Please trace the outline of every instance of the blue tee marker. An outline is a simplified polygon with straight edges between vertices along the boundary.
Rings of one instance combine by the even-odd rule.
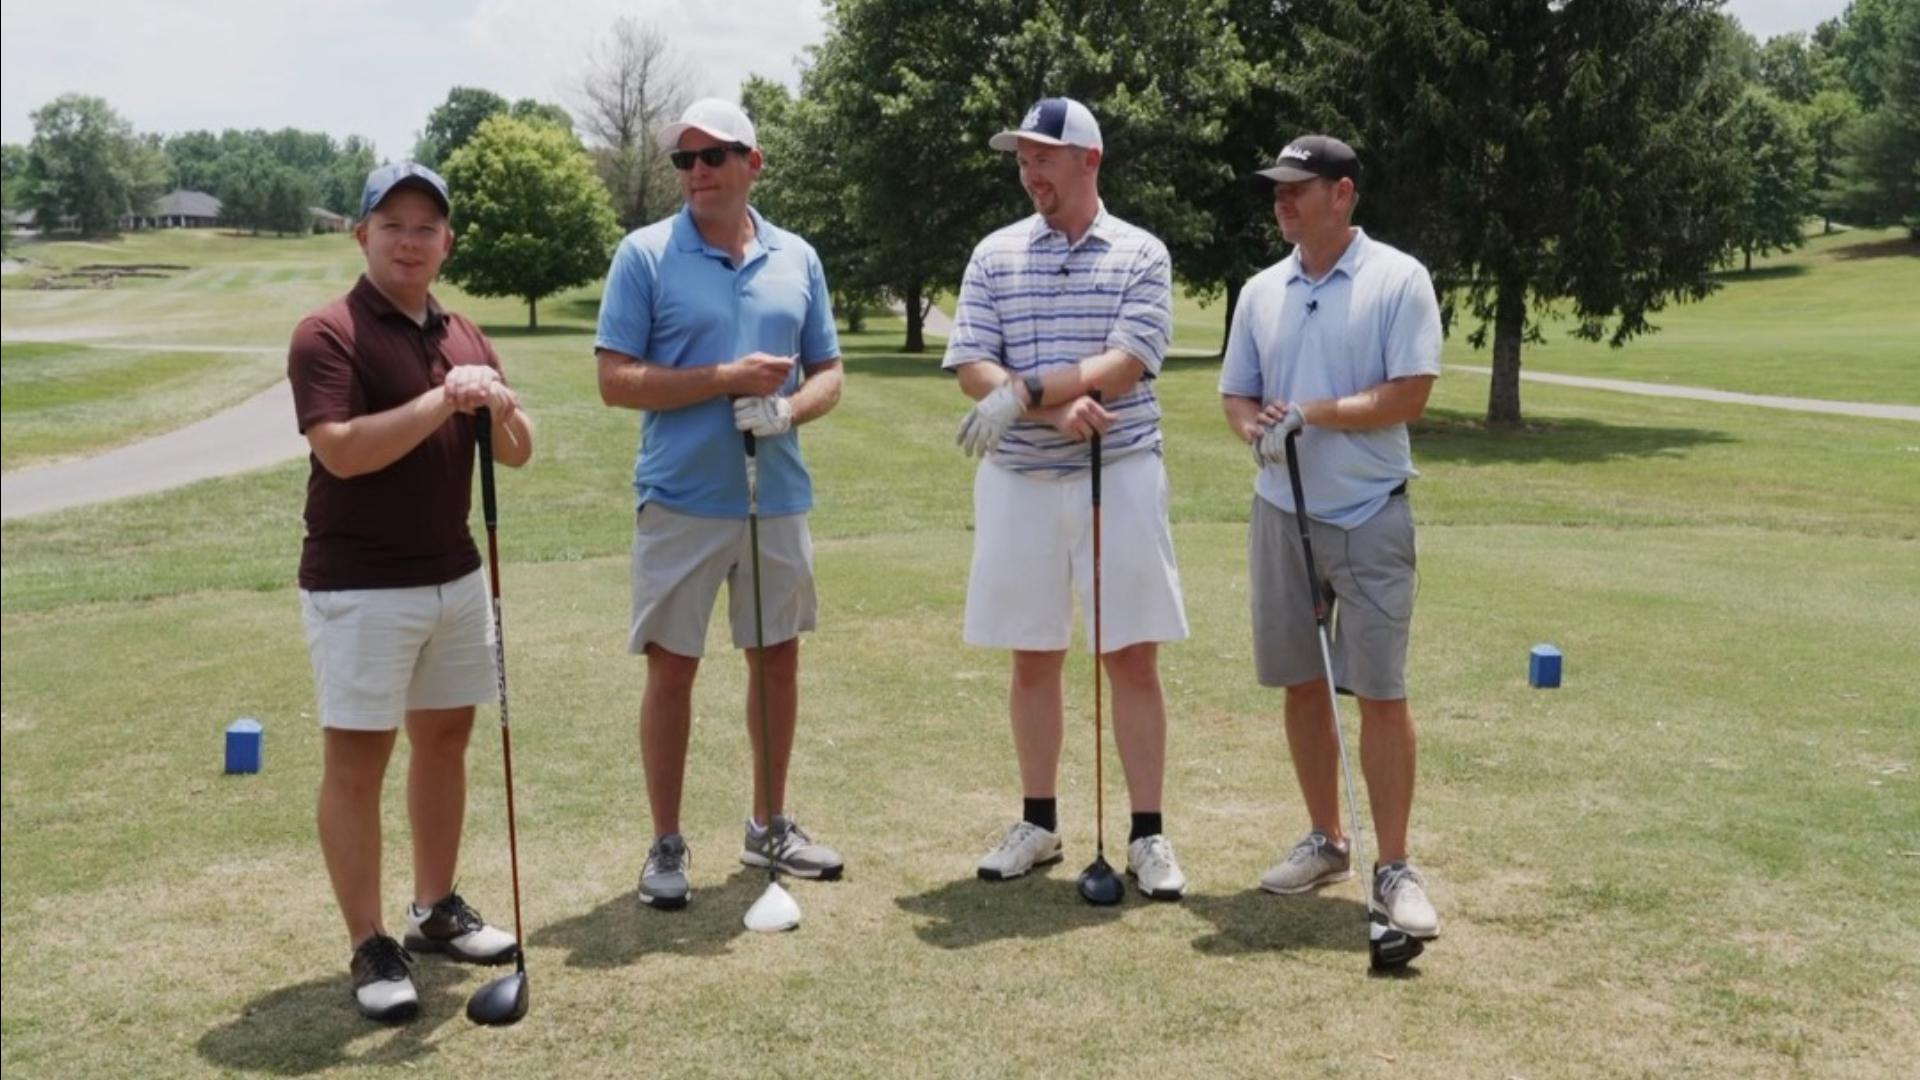
[[[1531,651],[1529,667],[1529,685],[1535,688],[1556,688],[1561,685],[1563,656],[1559,648],[1549,644],[1542,644],[1534,647]]]
[[[263,754],[263,726],[254,718],[244,717],[237,720],[226,729],[225,740],[225,772],[229,774],[257,773],[261,770]]]

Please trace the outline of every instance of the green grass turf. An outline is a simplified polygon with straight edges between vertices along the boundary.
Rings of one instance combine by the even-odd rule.
[[[634,416],[601,407],[593,385],[590,291],[543,307],[549,330],[527,335],[514,302],[462,303],[491,328],[543,429],[536,461],[502,476],[501,549],[534,1012],[510,1031],[474,1030],[459,1015],[463,998],[495,972],[422,963],[423,1019],[398,1030],[364,1024],[347,999],[344,946],[312,830],[320,745],[292,581],[305,467],[300,463],[4,526],[0,842],[1,1066],[21,1076],[412,1074],[964,1075],[1903,1076],[1920,1053],[1920,909],[1904,901],[1920,878],[1913,660],[1920,630],[1920,426],[1530,385],[1528,428],[1490,433],[1479,424],[1485,378],[1447,374],[1415,436],[1422,572],[1410,674],[1423,755],[1412,843],[1431,875],[1446,934],[1404,979],[1368,978],[1357,886],[1281,900],[1253,885],[1304,826],[1272,695],[1249,672],[1244,554],[1249,468],[1220,421],[1211,361],[1176,360],[1163,378],[1176,537],[1194,637],[1163,652],[1171,717],[1167,821],[1195,889],[1186,903],[1093,911],[1073,896],[1072,875],[1092,854],[1087,658],[1072,659],[1062,808],[1068,860],[1049,874],[995,888],[973,880],[972,863],[1019,806],[1004,710],[1006,659],[959,641],[969,544],[969,465],[950,444],[964,401],[930,355],[900,356],[896,321],[849,340],[846,402],[803,437],[816,480],[822,628],[807,641],[793,805],[850,863],[845,882],[792,885],[807,922],[781,938],[746,935],[738,920],[764,882],[732,861],[748,787],[740,663],[715,635],[698,691],[685,823],[695,851],[696,904],[677,916],[640,909],[630,893],[649,834],[634,731],[643,672],[622,650]],[[482,709],[462,889],[496,920],[510,919],[496,735]],[[250,778],[220,776],[220,728],[240,714],[266,722],[266,771]],[[394,915],[405,898],[404,804],[397,775],[388,779],[387,895]],[[1543,640],[1567,651],[1565,688],[1527,689],[1526,649]],[[1122,787],[1111,769],[1109,825],[1121,827]]]

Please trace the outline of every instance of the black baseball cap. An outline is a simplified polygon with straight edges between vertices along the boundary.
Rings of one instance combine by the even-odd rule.
[[[1295,139],[1279,153],[1272,167],[1258,171],[1250,178],[1269,183],[1295,182],[1320,178],[1335,180],[1344,178],[1358,182],[1360,172],[1359,159],[1351,147],[1339,139],[1324,135],[1305,135]]]

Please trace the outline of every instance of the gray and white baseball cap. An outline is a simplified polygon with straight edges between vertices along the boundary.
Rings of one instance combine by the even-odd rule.
[[[1063,97],[1042,99],[1028,111],[1018,128],[1000,132],[988,140],[991,149],[1010,152],[1017,150],[1019,141],[1024,139],[1051,145],[1068,145],[1090,149],[1103,149],[1100,129],[1089,109],[1078,101]]]
[[[687,130],[699,130],[723,142],[736,143],[751,148],[757,148],[756,133],[752,122],[738,105],[721,98],[703,98],[692,103],[684,110],[679,121],[661,128],[658,138],[660,149],[671,151],[678,148],[680,138]]]

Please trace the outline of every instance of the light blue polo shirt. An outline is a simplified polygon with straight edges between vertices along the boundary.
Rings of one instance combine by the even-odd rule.
[[[1345,397],[1395,378],[1440,374],[1443,341],[1437,300],[1428,271],[1414,258],[1355,229],[1353,239],[1334,268],[1316,282],[1305,277],[1297,251],[1254,277],[1243,290],[1232,322],[1220,383],[1220,394],[1257,399],[1263,403]],[[1303,486],[1312,518],[1351,530],[1385,507],[1392,488],[1416,475],[1405,423],[1367,431],[1346,431],[1307,426],[1297,442]],[[1285,512],[1295,512],[1285,464],[1262,467],[1255,482],[1256,493]]]
[[[756,233],[738,270],[727,253],[705,242],[687,209],[629,234],[617,248],[603,294],[595,346],[673,369],[725,363],[754,352],[800,358],[795,373],[780,393],[790,395],[802,382],[801,372],[839,358],[839,346],[823,267],[813,248],[798,236],[775,227],[749,207]],[[656,502],[676,512],[702,517],[744,518],[748,512],[742,435],[734,426],[730,402],[718,397],[676,410],[644,411],[633,481],[639,504]],[[795,430],[758,441],[760,513],[769,516],[800,513],[812,508],[812,489]]]

